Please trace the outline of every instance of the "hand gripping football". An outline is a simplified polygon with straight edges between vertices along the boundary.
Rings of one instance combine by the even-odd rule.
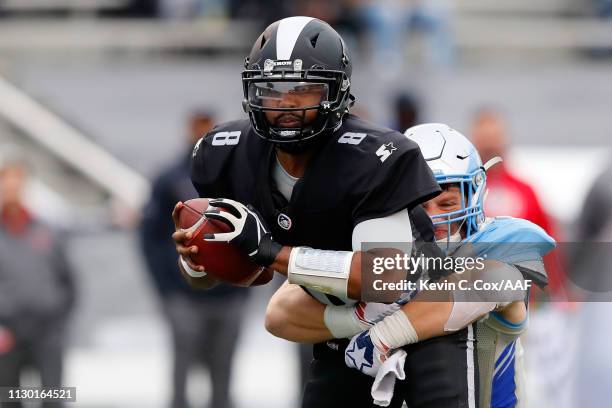
[[[179,225],[182,229],[192,231],[192,238],[185,243],[185,246],[198,246],[198,253],[190,255],[193,262],[204,267],[206,273],[218,280],[240,286],[251,286],[262,285],[270,281],[273,276],[273,271],[268,268],[258,266],[231,243],[204,241],[204,234],[228,232],[232,229],[223,222],[206,218],[203,214],[208,209],[208,198],[199,198],[186,201],[179,213]]]

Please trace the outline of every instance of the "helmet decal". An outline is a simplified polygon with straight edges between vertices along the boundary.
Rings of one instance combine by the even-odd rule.
[[[300,16],[296,17],[291,17],[280,20],[277,31],[276,38],[276,60],[289,60],[291,56],[297,40],[304,27],[311,21],[315,19],[311,17],[303,17]]]

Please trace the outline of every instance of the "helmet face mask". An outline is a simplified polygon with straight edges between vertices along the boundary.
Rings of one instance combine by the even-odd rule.
[[[460,189],[461,201],[460,199],[461,207],[457,210],[441,213],[429,216],[435,226],[442,225],[446,225],[447,237],[440,240],[449,243],[454,241],[452,232],[454,224],[458,226],[457,231],[461,235],[462,240],[468,238],[477,231],[484,218],[483,204],[484,190],[486,183],[486,177],[485,172],[481,167],[474,172],[467,174],[445,174],[435,175],[436,181],[442,186],[449,184],[455,185]]]
[[[343,116],[347,113],[354,99],[350,94],[350,81],[351,67],[342,38],[328,25],[320,20],[304,17],[291,17],[274,23],[268,27],[255,43],[250,55],[245,61],[245,69],[242,74],[244,98],[243,107],[248,114],[255,132],[261,137],[276,144],[282,149],[297,152],[306,148],[328,131],[336,129],[341,125]],[[295,42],[290,53],[281,50],[286,37],[294,36]],[[276,39],[277,35],[282,36],[282,40]],[[302,101],[311,101],[307,105]]]

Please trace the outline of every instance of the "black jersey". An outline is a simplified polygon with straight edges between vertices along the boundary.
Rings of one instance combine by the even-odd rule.
[[[228,122],[217,126],[194,147],[191,178],[195,187],[201,197],[228,198],[253,205],[265,219],[276,241],[284,245],[301,246],[334,250],[351,250],[352,229],[361,221],[387,216],[405,208],[409,209],[438,194],[440,190],[417,145],[402,134],[370,123],[349,114],[343,124],[319,150],[294,188],[291,198],[288,202],[277,190],[271,176],[275,147],[254,133],[248,120]]]
[[[201,197],[233,199],[254,206],[264,218],[275,240],[281,244],[291,246],[307,246],[319,249],[336,250],[352,250],[352,233],[355,226],[365,220],[387,216],[404,209],[409,209],[438,194],[440,189],[423,157],[417,144],[398,132],[366,122],[350,114],[338,130],[318,149],[303,175],[295,185],[289,202],[280,194],[271,176],[275,158],[274,145],[255,134],[248,120],[228,122],[214,128],[194,148],[191,177],[195,187]]]

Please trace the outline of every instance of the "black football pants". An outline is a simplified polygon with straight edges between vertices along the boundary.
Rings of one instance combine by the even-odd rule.
[[[473,326],[449,335],[431,339],[403,348],[408,352],[405,365],[406,379],[396,383],[394,395],[390,407],[400,408],[405,400],[409,408],[476,408],[478,400],[477,389],[478,385],[476,353]],[[370,394],[373,378],[365,375],[354,369],[346,367],[344,360],[344,351],[347,341],[334,340],[330,342],[315,345],[310,377],[305,386],[302,408],[336,408],[340,407],[361,408],[375,407]]]

